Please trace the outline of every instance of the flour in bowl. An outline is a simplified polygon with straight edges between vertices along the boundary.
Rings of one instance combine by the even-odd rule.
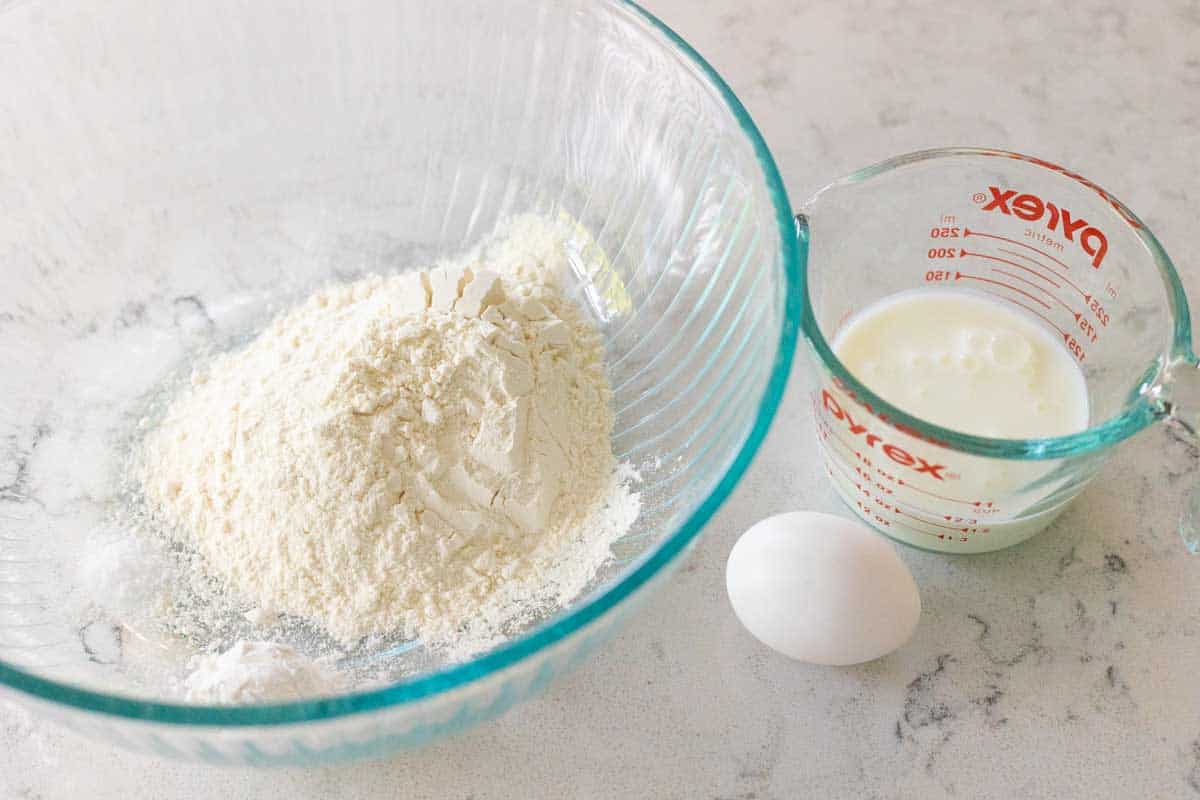
[[[340,685],[338,674],[327,665],[307,657],[288,646],[272,642],[240,640],[224,652],[197,656],[192,660],[190,672],[183,683],[184,697],[189,702],[222,705],[294,701],[335,693]]]
[[[309,620],[346,644],[373,634],[403,633],[461,656],[492,643],[507,623],[539,603],[564,603],[583,589],[609,555],[608,546],[627,531],[639,511],[629,469],[618,469],[610,444],[613,421],[600,336],[561,290],[567,264],[557,228],[535,217],[521,217],[492,242],[459,261],[390,277],[373,277],[325,289],[274,322],[243,349],[220,357],[196,374],[143,444],[137,473],[153,516],[179,541],[199,554],[205,569],[241,598],[269,614],[281,613]]]

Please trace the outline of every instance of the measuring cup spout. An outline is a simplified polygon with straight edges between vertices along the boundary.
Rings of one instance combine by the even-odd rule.
[[[1176,360],[1164,370],[1160,379],[1149,392],[1163,418],[1176,437],[1189,445],[1188,457],[1191,461],[1193,470],[1200,468],[1200,363],[1193,354]],[[1188,493],[1179,523],[1179,533],[1191,554],[1200,555],[1200,482]]]

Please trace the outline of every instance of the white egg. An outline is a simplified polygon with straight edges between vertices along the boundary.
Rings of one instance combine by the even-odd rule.
[[[921,611],[919,592],[911,574],[888,540],[857,521],[816,512],[796,512],[773,516],[754,525],[743,534],[730,552],[726,574],[728,595],[738,619],[762,643],[791,658],[815,664],[848,665],[880,658],[905,644],[915,630]]]

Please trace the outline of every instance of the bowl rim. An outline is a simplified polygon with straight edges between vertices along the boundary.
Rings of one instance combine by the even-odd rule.
[[[785,278],[784,312],[780,335],[769,378],[749,434],[717,485],[670,537],[666,538],[636,567],[574,609],[471,661],[379,688],[323,699],[234,707],[161,702],[96,691],[42,677],[0,661],[0,686],[74,709],[138,721],[183,726],[271,726],[328,721],[352,715],[385,710],[422,700],[497,674],[577,632],[617,606],[672,562],[697,535],[738,484],[761,444],[778,409],[788,379],[798,339],[807,245],[796,236],[794,214],[780,173],[764,139],[747,110],[718,72],[680,35],[633,0],[610,0],[610,5],[633,12],[674,46],[700,73],[716,91],[752,145],[774,207]]]

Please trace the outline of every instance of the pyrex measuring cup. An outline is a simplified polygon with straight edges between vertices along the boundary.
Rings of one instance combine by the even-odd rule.
[[[1179,381],[1197,381],[1187,303],[1173,265],[1156,238],[1130,210],[1088,179],[1040,159],[997,150],[953,148],[907,154],[862,170],[821,190],[807,202],[798,218],[801,238],[809,247],[802,325],[817,376],[812,402],[825,467],[842,498],[862,518],[892,538],[929,550],[970,553],[1000,549],[1028,538],[1047,526],[1096,473],[1112,446],[1157,420],[1173,420],[1190,432],[1195,427],[1179,417],[1171,396]],[[1073,435],[1041,439],[994,439],[953,431],[906,413],[870,391],[836,357],[831,346],[841,326],[862,308],[897,292],[935,286],[970,289],[1009,304],[1051,332],[1079,363],[1087,384],[1091,426]],[[1188,515],[1180,528],[1193,550],[1197,540]]]

